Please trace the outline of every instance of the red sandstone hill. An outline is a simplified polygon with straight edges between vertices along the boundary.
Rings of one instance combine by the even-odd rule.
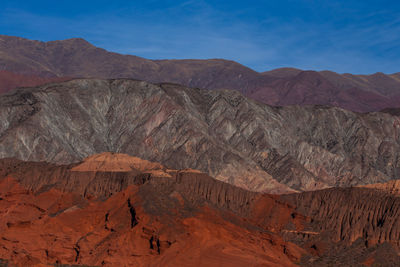
[[[89,157],[81,163],[66,165],[56,165],[43,162],[25,162],[13,159],[0,159],[0,257],[11,264],[16,263],[22,266],[31,266],[43,264],[57,264],[103,266],[280,266],[359,266],[370,264],[381,266],[395,266],[399,261],[399,212],[400,198],[379,190],[366,188],[332,189],[282,196],[266,195],[247,191],[216,180],[198,171],[192,170],[172,170],[158,164],[121,154],[106,153]]]
[[[217,181],[197,171],[191,170],[171,170],[157,164],[120,154],[105,154],[88,158],[82,164],[66,166],[49,165],[45,163],[31,163],[12,160],[1,160],[0,201],[0,258],[25,266],[44,264],[74,264],[96,266],[241,266],[249,265],[262,266],[294,266],[306,252],[295,244],[283,240],[276,232],[289,223],[301,229],[304,217],[291,217],[293,209],[271,197],[266,196],[261,198],[256,194]],[[35,175],[42,174],[41,179]],[[266,211],[269,215],[264,217]]]
[[[59,41],[43,42],[30,40],[22,38],[0,35],[0,69],[24,75],[33,75],[41,77],[85,77],[108,78],[131,78],[155,82],[171,82],[193,87],[212,89],[228,89],[237,90],[254,99],[270,105],[281,106],[294,104],[303,105],[307,104],[336,106],[359,112],[377,111],[386,108],[400,106],[400,74],[387,75],[382,73],[367,75],[340,74],[328,71],[317,72],[286,68],[259,73],[233,61],[216,59],[202,60],[149,60],[135,56],[116,54],[97,47],[80,38]],[[10,88],[0,78],[0,87]]]
[[[22,187],[12,179],[5,179],[0,185],[2,196],[0,211],[2,215],[0,221],[1,226],[0,257],[14,263],[24,266],[33,266],[41,264],[67,264],[99,266],[240,266],[256,264],[258,266],[294,266],[304,251],[296,245],[286,242],[275,234],[251,229],[243,219],[233,215],[226,215],[237,221],[231,222],[223,217],[219,211],[207,206],[196,209],[191,216],[180,216],[186,203],[178,193],[170,196],[163,195],[175,204],[161,214],[152,214],[143,205],[144,201],[137,186],[130,186],[105,200],[89,200],[70,193],[63,193],[55,189],[34,195]]]

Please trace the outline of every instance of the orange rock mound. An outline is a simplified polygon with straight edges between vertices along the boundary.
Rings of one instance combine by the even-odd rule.
[[[134,170],[144,171],[161,170],[166,170],[166,168],[160,164],[152,162],[128,155],[127,154],[108,152],[104,152],[104,153],[92,155],[83,160],[83,162],[76,166],[72,168],[72,171],[82,171],[86,172],[89,171],[112,172],[128,172]]]

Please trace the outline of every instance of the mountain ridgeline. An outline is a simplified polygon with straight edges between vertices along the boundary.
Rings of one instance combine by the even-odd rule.
[[[227,89],[236,90],[253,99],[273,106],[300,105],[322,105],[335,106],[354,111],[361,112],[379,111],[385,108],[391,108],[400,107],[400,73],[390,74],[377,73],[370,75],[339,74],[331,71],[306,71],[290,68],[283,68],[261,73],[255,71],[236,62],[222,59],[196,60],[150,60],[135,56],[113,53],[94,46],[83,39],[78,38],[59,41],[42,42],[16,37],[0,35],[0,92],[7,91],[19,86],[38,85],[48,81],[72,78],[132,78],[156,83],[163,82],[171,82],[180,84],[190,87],[196,87],[208,89]]]

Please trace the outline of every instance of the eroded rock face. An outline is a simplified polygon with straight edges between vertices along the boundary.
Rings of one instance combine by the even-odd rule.
[[[400,260],[400,222],[400,197],[392,189],[396,187],[397,181],[390,181],[389,183],[376,185],[369,185],[365,187],[341,188],[334,188],[281,196],[280,200],[296,207],[295,211],[311,219],[304,231],[283,230],[283,234],[286,240],[296,243],[312,254],[303,257],[300,265],[307,266],[396,266]]]
[[[171,219],[146,213],[141,206],[141,201],[136,187],[129,187],[104,201],[90,201],[84,200],[65,202],[63,207],[58,206],[58,200],[72,197],[71,193],[64,193],[54,190],[37,195],[27,192],[16,191],[17,184],[0,199],[1,224],[0,257],[24,266],[33,266],[41,264],[59,264],[101,266],[191,266],[199,265],[216,266],[224,265],[241,266],[256,262],[265,266],[295,266],[294,261],[304,251],[293,244],[285,242],[276,235],[249,230],[222,218],[216,210],[205,207],[199,210],[190,217],[185,218],[178,215],[170,215]],[[8,184],[13,182],[7,179]]]
[[[293,266],[297,264],[305,266],[360,265],[364,263],[390,266],[399,261],[400,217],[399,197],[380,189],[362,188],[336,188],[280,196],[251,192],[214,179],[196,170],[172,170],[161,165],[123,154],[105,153],[88,157],[82,162],[70,165],[56,165],[43,162],[24,162],[13,159],[0,159],[0,258],[22,265],[57,264],[100,266],[132,266],[194,266],[198,265],[217,266],[225,265],[234,266],[252,265],[256,262],[261,266]]]
[[[313,224],[313,229],[319,232],[328,231],[332,231],[332,237],[335,242],[344,241],[350,244],[359,239],[365,239],[367,246],[388,242],[400,247],[400,197],[379,189],[363,188],[334,188],[284,196],[281,198],[288,201],[291,205],[296,206],[296,211],[314,219]]]
[[[188,88],[171,84],[158,85],[140,81],[126,80],[95,80],[82,79],[35,88],[18,90],[14,93],[0,97],[0,157],[15,157],[26,160],[66,163],[77,162],[90,155],[106,151],[123,153],[158,162],[175,169],[198,169],[221,180],[252,190],[270,192],[288,192],[295,190],[312,190],[324,187],[358,185],[381,182],[399,178],[400,152],[399,131],[393,126],[398,117],[385,113],[358,114],[335,108],[298,106],[275,108],[254,102],[233,91],[212,91]]]
[[[295,266],[305,251],[292,243],[283,241],[278,231],[288,225],[297,225],[297,229],[301,229],[306,221],[303,216],[292,217],[293,209],[269,196],[264,196],[262,201],[259,195],[216,180],[198,171],[190,170],[170,170],[158,164],[119,154],[107,153],[90,157],[79,165],[63,166],[43,163],[22,162],[15,160],[1,160],[0,201],[0,257],[12,263],[28,266],[43,264],[57,264],[101,266],[242,266],[256,263],[262,266]],[[119,158],[129,163],[135,162],[135,167],[130,170],[115,170],[115,163]],[[89,176],[91,186],[95,183],[97,190],[90,191],[76,182]],[[273,216],[260,219],[260,215],[268,211]],[[120,183],[124,185],[120,187],[107,185]],[[258,210],[258,217],[252,215],[254,210]],[[75,180],[74,173],[82,174]],[[160,171],[170,175],[159,176]],[[121,174],[125,177],[117,177],[112,174]],[[146,180],[136,179],[145,176]],[[40,172],[41,179],[36,176]]]

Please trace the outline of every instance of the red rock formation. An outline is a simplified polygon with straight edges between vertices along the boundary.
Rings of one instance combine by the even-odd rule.
[[[34,197],[31,193],[24,196],[25,200],[21,201],[21,196],[16,200],[10,197],[3,197],[2,201],[10,204],[3,208],[12,218],[12,223],[9,216],[2,216],[0,223],[6,225],[2,235],[0,257],[8,259],[12,262],[28,265],[43,263],[74,264],[112,266],[240,266],[255,264],[262,266],[294,266],[294,261],[300,257],[303,251],[295,245],[287,243],[273,235],[243,228],[225,220],[213,209],[205,207],[189,218],[174,218],[173,225],[163,223],[164,218],[147,214],[140,206],[137,187],[130,187],[104,201],[88,201],[83,206],[75,205],[59,211],[56,215],[47,211],[45,206],[39,206],[44,193]],[[24,217],[16,217],[20,213],[25,213]],[[133,215],[130,204],[135,208]],[[47,197],[48,203],[53,199]]]
[[[381,189],[362,188],[332,189],[280,196],[255,193],[216,180],[203,173],[193,170],[172,170],[158,164],[121,154],[104,153],[91,156],[81,163],[69,165],[56,165],[43,162],[24,162],[12,159],[0,159],[0,258],[25,266],[44,264],[76,264],[80,265],[131,266],[219,266],[223,265],[236,266],[252,265],[261,266],[293,266],[299,263],[306,266],[344,266],[375,262],[386,267],[399,260],[399,213],[400,198]],[[395,186],[380,185],[379,188],[395,188]]]
[[[332,240],[336,242],[342,241],[350,244],[359,239],[364,239],[368,247],[377,244],[381,244],[386,242],[391,243],[397,247],[400,247],[400,198],[392,192],[386,192],[387,188],[393,189],[393,181],[390,185],[381,185],[376,190],[377,186],[365,188],[335,188],[284,196],[281,197],[289,202],[292,205],[296,206],[296,211],[305,215],[313,218],[312,228],[321,234],[325,231],[330,231]]]
[[[25,266],[44,264],[71,264],[105,266],[241,266],[249,265],[264,266],[295,266],[305,251],[292,243],[286,242],[276,233],[290,222],[301,227],[303,219],[294,219],[288,215],[294,211],[285,204],[281,204],[274,198],[265,196],[263,201],[255,194],[215,180],[194,170],[178,171],[169,170],[160,165],[121,155],[107,153],[91,157],[81,164],[68,167],[51,165],[44,163],[26,163],[9,160],[2,160],[1,169],[3,173],[13,173],[14,177],[0,179],[0,258],[6,259],[10,262]],[[120,183],[129,176],[138,177],[148,175],[147,182],[137,180],[137,185],[127,185],[113,192],[112,196],[105,199],[96,197],[97,191],[110,196],[111,189],[101,183],[105,180],[94,179],[90,183],[97,183],[98,188],[106,188],[106,190],[92,191],[92,195],[83,196],[81,188],[73,178],[81,178],[85,176],[67,176],[67,172],[87,175],[91,172],[102,173],[113,181],[112,173],[126,173],[125,177],[113,182]],[[37,173],[39,164],[44,176],[50,177],[45,187],[43,180],[28,180],[29,170],[33,170],[32,174]],[[251,214],[254,209],[257,216],[244,218],[243,214]],[[271,218],[261,218],[264,212],[271,213]],[[281,219],[272,218],[281,214],[287,214]],[[28,190],[17,181],[30,185]],[[162,172],[169,175],[156,176]],[[68,187],[71,182],[74,186]],[[127,166],[134,167],[129,170]]]

